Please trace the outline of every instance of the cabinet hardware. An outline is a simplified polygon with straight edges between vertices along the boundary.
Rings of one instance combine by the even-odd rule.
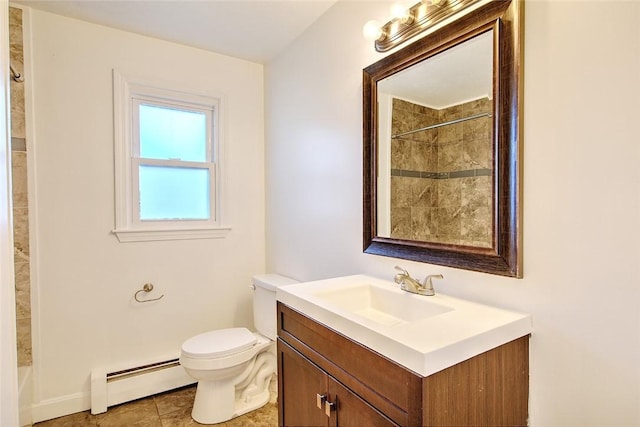
[[[326,402],[325,400],[325,412],[326,416],[330,417],[331,415],[331,411],[335,410],[336,408],[336,404],[331,402],[327,400]]]
[[[321,394],[323,395],[317,394],[316,397],[316,403],[318,408],[321,409],[322,409],[327,397],[326,394]]]

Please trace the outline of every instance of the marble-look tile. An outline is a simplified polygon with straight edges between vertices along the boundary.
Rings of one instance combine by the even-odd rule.
[[[22,27],[22,9],[13,7],[9,7],[9,18],[10,42],[21,45],[23,44]]]
[[[482,168],[491,169],[493,164],[493,149],[491,139],[487,137],[483,139],[475,139],[465,140],[463,144],[463,160],[462,158],[463,169],[475,169]]]
[[[162,425],[153,397],[149,397],[132,402],[112,407],[105,413],[97,415],[97,426],[102,427],[119,427],[126,426],[149,427],[161,427]]]
[[[459,119],[465,116],[465,112],[461,105],[456,105],[440,110],[439,118],[442,123],[447,121]]]
[[[9,29],[10,55],[11,65],[21,74],[24,72],[23,67],[24,60],[22,14],[22,9],[9,7]],[[25,112],[24,89],[24,83],[16,82],[11,78],[10,85],[11,107],[11,137],[25,138]]]
[[[461,141],[440,145],[438,151],[438,172],[448,172],[460,170],[462,169],[463,161],[462,148],[463,146]]]
[[[487,97],[483,97],[476,100],[470,101],[461,105],[462,109],[466,116],[468,116],[487,112],[491,112],[493,106],[493,102]]]
[[[200,426],[203,424],[197,423],[191,416],[192,407],[186,407],[181,409],[168,413],[161,415],[160,416],[161,423],[162,427],[183,427],[196,426]],[[220,426],[224,426],[227,424],[225,423],[213,424],[215,425]]]
[[[16,207],[13,209],[14,231],[14,245],[15,251],[23,254],[28,257],[29,253],[29,235],[28,208],[22,207]]]
[[[268,427],[277,425],[277,405],[269,403],[268,404],[258,409],[226,422],[226,426],[231,427]]]
[[[427,207],[413,207],[411,210],[411,232],[410,239],[420,241],[430,241],[431,237],[435,230],[433,226],[432,213],[434,209]]]
[[[460,179],[442,179],[437,181],[437,199],[435,206],[439,208],[459,208],[461,205],[461,195]]]
[[[277,403],[277,392],[278,388],[277,377],[277,373],[274,373],[270,381],[269,387],[270,395],[270,399],[269,403],[273,403],[273,404]]]
[[[391,176],[391,186],[390,190],[391,194],[391,204],[392,208],[401,207],[407,207],[411,206],[412,194],[412,178],[407,177],[395,176]]]
[[[486,247],[487,236],[492,231],[485,226],[492,223],[471,215],[491,208],[491,177],[460,179],[461,178],[433,180],[433,185],[429,185],[429,180],[403,177],[392,177],[391,189],[392,221],[392,237],[436,241],[452,244],[470,244],[477,241]],[[491,140],[491,118],[481,118],[436,128],[437,130],[412,134],[392,143],[392,168],[428,172],[456,172],[493,167],[493,150]],[[486,97],[438,111],[402,100],[394,100],[393,108],[395,133],[491,111],[493,102]]]
[[[437,129],[438,133],[437,140],[439,147],[450,143],[461,142],[463,139],[463,127],[459,124],[453,124],[455,125],[444,126]]]
[[[114,427],[137,426],[179,427],[196,426],[203,425],[194,421],[191,416],[195,386],[191,386],[111,407],[104,414],[91,415],[89,411],[74,414],[34,424],[38,427],[87,427],[110,426]],[[254,426],[258,427],[276,426],[278,421],[277,410],[277,405],[274,400],[261,408],[226,422],[212,425],[222,427]]]
[[[435,144],[419,141],[411,141],[411,155],[410,170],[426,172],[433,172],[437,164],[437,149],[435,148]]]
[[[393,98],[392,101],[392,108],[394,112],[396,111],[405,113],[412,110],[412,107],[410,102],[397,98]]]
[[[16,318],[18,319],[31,317],[30,285],[29,268],[29,264],[24,262],[19,262],[14,264],[15,274],[15,286],[16,294],[15,292],[16,308]]]
[[[439,207],[437,210],[437,234],[442,238],[446,238],[450,240],[454,239],[456,240],[460,239],[461,231],[461,212],[460,208],[452,207],[454,208]]]
[[[12,79],[10,83],[11,109],[11,137],[20,138],[26,138],[25,113],[24,86],[24,82],[16,82]],[[14,66],[20,73],[23,66],[14,64]]]
[[[398,207],[393,209],[392,207],[390,215],[391,224],[390,237],[394,238],[405,239],[410,239],[412,235],[411,230],[411,208],[407,207]]]
[[[417,132],[411,135],[413,140],[425,143],[437,143],[438,139],[438,129],[431,129],[423,131]],[[423,124],[422,126],[418,126],[414,129],[418,129],[425,126]]]
[[[429,208],[433,206],[433,201],[432,199],[436,190],[436,180],[421,178],[411,178],[411,207]]]
[[[485,206],[467,206],[462,208],[461,217],[461,239],[470,245],[482,247],[491,247],[492,243],[491,211],[489,207]]]
[[[31,318],[20,318],[16,320],[17,346],[18,365],[19,367],[32,365],[32,351],[31,328]]]
[[[187,408],[187,409],[191,410],[195,398],[196,386],[194,385],[169,392],[156,395],[153,398],[157,407],[158,412],[161,416],[169,413]]]
[[[490,176],[482,176],[478,177],[472,177],[459,179],[461,194],[461,198],[460,202],[461,206],[483,207],[490,208],[492,203],[492,181]]]
[[[23,72],[24,54],[23,45],[12,42],[10,44],[10,59],[11,63],[16,71],[22,74]],[[22,30],[17,30],[20,31],[20,35]]]
[[[411,141],[399,138],[397,139],[393,139],[391,145],[391,169],[409,169],[411,164]]]
[[[97,426],[97,416],[93,415],[88,411],[85,411],[58,418],[53,419],[38,423],[36,423],[36,427],[92,427]]]
[[[12,198],[14,207],[28,207],[27,188],[27,159],[26,152],[20,151],[12,151]]]
[[[492,122],[490,118],[486,117],[482,117],[480,118],[466,121],[462,123],[463,131],[463,138],[465,141],[469,140],[484,139],[484,140],[488,139],[491,126]]]

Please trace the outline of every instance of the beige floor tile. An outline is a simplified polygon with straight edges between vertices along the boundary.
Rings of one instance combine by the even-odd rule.
[[[198,426],[202,425],[192,419],[191,414],[192,407],[187,407],[168,413],[166,413],[160,416],[162,425],[162,427],[187,427]]]
[[[35,427],[163,427],[187,427],[202,426],[191,418],[191,412],[195,395],[195,385],[116,406],[109,408],[105,414],[91,415],[89,411],[75,414],[35,424]],[[268,427],[277,426],[277,404],[270,403],[257,410],[226,422],[212,425],[214,427]]]
[[[92,427],[97,425],[97,416],[91,415],[89,411],[78,413],[54,419],[35,424],[36,427]]]
[[[228,421],[227,422],[227,427],[266,427],[277,426],[277,405],[269,402],[268,404],[254,411]]]
[[[153,397],[143,399],[109,408],[108,412],[97,415],[97,426],[102,427],[119,427],[126,426],[149,427],[161,427],[160,419]]]
[[[186,408],[190,411],[193,406],[193,403],[195,398],[196,386],[194,385],[180,389],[157,395],[153,397],[160,416],[169,413]]]

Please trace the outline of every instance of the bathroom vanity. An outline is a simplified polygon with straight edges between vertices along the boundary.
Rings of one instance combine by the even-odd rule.
[[[393,287],[390,283],[365,276],[348,277],[288,286],[278,290],[278,357],[279,425],[284,426],[449,426],[453,425],[486,426],[526,426],[528,414],[528,353],[530,322],[529,316],[497,309],[494,320],[478,319],[485,336],[478,339],[473,324],[461,331],[456,319],[462,311],[486,308],[472,303],[467,307],[464,302],[446,297],[436,303],[450,309],[437,311],[429,308],[433,303],[426,297],[409,294]],[[413,335],[413,328],[448,324],[452,331],[441,330],[415,336],[413,343],[404,340],[403,334],[393,335],[395,330],[407,330]],[[427,317],[392,319],[393,307],[400,303],[403,313],[412,316],[412,303],[423,304]],[[344,300],[356,301],[357,307],[344,307],[332,300],[332,289],[339,289]],[[497,345],[492,337],[498,336],[505,342]],[[396,350],[405,355],[404,359],[395,355]],[[364,283],[367,294],[359,294]],[[499,324],[508,325],[506,332]]]

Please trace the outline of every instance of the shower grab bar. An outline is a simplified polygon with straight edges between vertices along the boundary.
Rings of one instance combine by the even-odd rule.
[[[159,300],[163,298],[165,294],[163,294],[159,297],[151,299],[140,299],[138,295],[143,292],[147,294],[152,291],[154,287],[152,283],[146,283],[141,290],[138,290],[134,295],[134,299],[139,303],[145,303]]]
[[[440,127],[458,123],[479,118],[484,117],[492,117],[492,113],[483,113],[474,115],[467,117],[453,120],[428,126],[414,130],[401,133],[390,136],[393,139],[403,136],[409,135],[415,133],[437,128]]]

